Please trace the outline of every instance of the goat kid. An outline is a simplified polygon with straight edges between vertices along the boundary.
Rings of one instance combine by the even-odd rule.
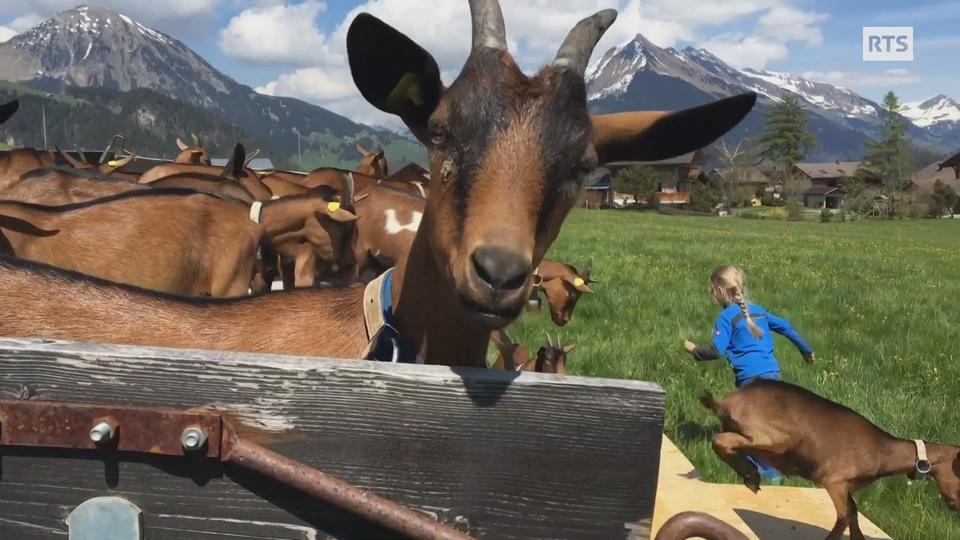
[[[210,159],[200,140],[196,135],[192,135],[194,146],[189,146],[178,137],[176,140],[176,144],[180,152],[174,159],[174,164],[181,164],[209,166],[212,164]]]
[[[559,334],[555,343],[549,334],[546,335],[547,343],[538,350],[535,356],[531,357],[526,347],[513,341],[503,330],[496,330],[491,335],[491,340],[497,348],[499,353],[493,368],[511,371],[528,371],[566,375],[566,360],[567,354],[573,351],[577,345],[562,346]]]
[[[576,305],[583,294],[590,294],[594,292],[589,284],[596,282],[591,279],[593,262],[591,258],[582,272],[571,265],[555,261],[544,259],[539,266],[536,273],[540,282],[534,294],[543,292],[549,306],[551,318],[555,325],[562,327],[569,323]]]
[[[897,438],[880,429],[855,411],[785,381],[755,380],[730,393],[718,404],[708,392],[700,401],[720,418],[722,431],[712,439],[715,453],[742,477],[746,486],[754,492],[761,490],[759,472],[745,457],[750,455],[786,474],[796,475],[816,483],[826,489],[836,508],[838,519],[826,539],[839,540],[849,526],[851,540],[864,540],[858,521],[858,512],[852,493],[882,477],[928,473],[932,475],[948,508],[960,512],[960,446],[918,442]]]

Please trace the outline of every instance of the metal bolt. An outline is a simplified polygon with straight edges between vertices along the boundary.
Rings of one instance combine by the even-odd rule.
[[[101,420],[94,425],[89,432],[90,439],[96,444],[107,443],[113,439],[115,430],[111,422],[105,420]]]
[[[183,449],[187,451],[196,451],[202,448],[207,440],[207,434],[198,426],[189,426],[183,430],[180,438]]]

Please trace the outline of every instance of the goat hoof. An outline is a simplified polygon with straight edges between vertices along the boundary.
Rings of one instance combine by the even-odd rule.
[[[749,489],[756,495],[760,490],[760,484],[758,480],[754,480],[750,479],[744,481],[745,486]]]

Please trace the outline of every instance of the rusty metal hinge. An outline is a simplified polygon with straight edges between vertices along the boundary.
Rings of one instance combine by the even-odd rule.
[[[216,411],[196,410],[185,411],[166,408],[84,404],[43,401],[0,400],[0,446],[39,447],[87,450],[99,452],[131,452],[157,455],[201,457],[248,469],[334,505],[411,538],[445,540],[471,540],[470,536],[414,510],[363,490],[343,480],[291,459],[239,436],[229,418]]]

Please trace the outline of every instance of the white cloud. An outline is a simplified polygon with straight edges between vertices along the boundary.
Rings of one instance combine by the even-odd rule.
[[[0,42],[4,42],[16,35],[42,22],[44,19],[38,15],[32,14],[28,14],[14,19],[6,25],[0,27]]]
[[[913,84],[923,81],[923,77],[904,68],[896,68],[877,72],[865,72],[831,71],[824,72],[810,71],[802,73],[802,77],[813,81],[822,82],[844,87],[892,87]]]
[[[276,80],[256,89],[256,91],[269,95],[294,96],[308,101],[319,102],[329,102],[343,100],[355,95],[357,92],[348,73],[338,73],[334,75],[318,67],[312,67],[297,70],[288,74],[283,74]]]
[[[323,57],[329,63],[331,51],[326,38],[316,26],[315,21],[319,14],[327,8],[324,2],[310,0],[301,4],[293,5],[283,4],[253,7],[243,11],[231,19],[227,27],[219,33],[219,47],[228,55],[248,62],[269,64],[276,63],[304,66],[313,64]]]
[[[671,47],[683,42],[705,48],[734,65],[764,68],[770,63],[788,57],[793,42],[817,47],[823,38],[819,25],[827,16],[793,7],[795,0],[729,0],[705,3],[701,0],[545,0],[526,1],[501,0],[511,49],[521,67],[529,72],[550,61],[566,34],[578,20],[599,10],[611,7],[619,7],[619,18],[594,50],[595,57],[641,33],[657,45]],[[349,12],[339,26],[326,36],[313,27],[286,27],[287,34],[297,37],[297,50],[283,60],[303,68],[280,76],[258,89],[268,93],[302,98],[359,121],[396,124],[357,97],[346,63],[345,39],[350,23],[359,12],[372,13],[413,38],[437,58],[446,84],[452,82],[469,53],[471,31],[468,4],[463,0],[443,0],[416,2],[408,0],[369,0]],[[250,41],[233,46],[253,51],[242,57],[248,60],[273,53],[274,44]],[[322,43],[323,47],[304,47],[303,40]],[[314,17],[300,17],[310,23]],[[739,31],[730,32],[732,25]],[[290,10],[283,4],[279,9]],[[255,0],[269,3],[274,0]]]
[[[196,0],[152,1],[143,0],[132,2],[128,0],[98,0],[90,4],[119,11],[145,23],[152,23],[164,20],[188,19],[194,17],[211,15],[221,0]],[[70,9],[84,2],[76,0],[30,0],[26,2],[37,12],[46,17],[62,11]]]

